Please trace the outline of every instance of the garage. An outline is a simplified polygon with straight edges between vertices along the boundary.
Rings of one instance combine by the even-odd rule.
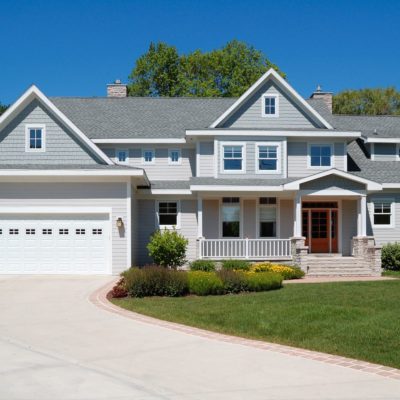
[[[110,224],[110,219],[108,214],[81,215],[77,214],[4,214],[0,216],[0,274],[105,274],[110,273],[110,245],[111,241],[109,228]]]

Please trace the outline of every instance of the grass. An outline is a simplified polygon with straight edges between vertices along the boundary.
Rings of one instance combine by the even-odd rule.
[[[395,271],[385,270],[384,272],[383,270],[382,276],[384,276],[400,279],[400,271]]]
[[[267,292],[246,294],[219,296],[168,298],[157,297],[138,299],[129,298],[121,299],[112,299],[113,303],[129,310],[166,320],[228,334],[290,345],[363,360],[394,367],[400,368],[400,279],[390,281],[324,283],[316,284],[291,284],[280,290]]]

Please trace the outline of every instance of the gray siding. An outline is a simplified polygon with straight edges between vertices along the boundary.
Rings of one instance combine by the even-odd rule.
[[[243,219],[242,217],[243,231],[243,238],[247,238],[252,239],[256,238],[257,215],[256,212],[257,203],[256,200],[244,200],[242,203],[243,210],[242,213]]]
[[[82,145],[70,131],[54,117],[36,100],[30,104],[7,126],[0,133],[0,164],[89,164],[96,164],[98,161],[94,155]],[[25,152],[26,141],[25,124],[44,124],[46,127],[45,148],[46,152]]]
[[[288,171],[288,177],[303,177],[317,173],[326,170],[326,168],[308,168],[308,142],[292,141],[288,141],[287,145],[288,161],[287,159]],[[345,142],[336,142],[333,147],[333,167],[340,170],[347,170],[347,158],[345,150]],[[318,143],[329,143],[328,140],[318,140]]]
[[[375,143],[373,147],[374,147],[374,160],[379,161],[396,161],[397,157],[396,144],[388,143]]]
[[[294,222],[294,207],[293,200],[280,200],[280,238],[289,238],[293,236]]]
[[[123,221],[127,221],[127,187],[126,183],[113,183],[109,182],[95,183],[88,182],[80,183],[47,183],[33,182],[31,183],[0,183],[0,206],[13,207],[23,206],[60,207],[68,207],[72,209],[75,207],[110,207],[112,210],[112,222],[121,217]],[[112,223],[112,248],[113,253],[112,262],[112,268],[113,274],[118,274],[127,268],[131,264],[127,259],[127,236],[125,230],[118,230],[115,223]]]
[[[181,227],[178,231],[188,240],[187,255],[187,260],[190,261],[197,259],[197,200],[181,200]]]
[[[219,238],[219,200],[203,200],[203,236],[208,239],[215,239]]]
[[[168,146],[158,145],[122,146],[101,146],[102,150],[114,161],[117,161],[115,157],[116,149],[125,149],[129,150],[129,165],[145,169],[146,172],[150,180],[186,180],[195,175],[196,152],[194,148],[185,147],[173,145]],[[170,165],[168,162],[168,149],[181,149],[181,153],[182,163],[178,165]],[[142,149],[151,149],[155,150],[155,164],[142,164]]]
[[[225,127],[240,128],[313,128],[317,126],[297,105],[293,103],[291,99],[278,88],[270,81],[264,85],[222,125]],[[279,117],[271,118],[262,117],[262,94],[279,94]]]
[[[354,236],[357,236],[357,200],[342,200],[342,230],[341,228],[342,235],[342,254],[345,256],[351,256],[351,241]]]
[[[301,184],[301,190],[313,190],[336,189],[343,189],[352,190],[356,191],[365,190],[365,185],[342,177],[333,175],[331,175]]]
[[[210,177],[214,176],[214,142],[199,142],[199,176],[204,177]]]

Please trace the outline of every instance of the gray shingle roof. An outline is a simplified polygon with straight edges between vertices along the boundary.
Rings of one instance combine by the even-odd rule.
[[[184,138],[186,129],[197,129],[206,128],[232,104],[237,99],[231,98],[160,98],[138,97],[116,98],[71,98],[55,97],[50,100],[91,139],[115,139],[134,138]]]

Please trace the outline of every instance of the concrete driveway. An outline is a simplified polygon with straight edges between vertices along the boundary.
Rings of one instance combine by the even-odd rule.
[[[195,336],[126,318],[101,309],[90,303],[87,296],[111,279],[107,277],[4,277],[0,278],[0,399],[8,400],[17,399],[63,400],[82,399],[131,399],[230,399],[319,399],[400,399],[400,381],[316,361]]]

